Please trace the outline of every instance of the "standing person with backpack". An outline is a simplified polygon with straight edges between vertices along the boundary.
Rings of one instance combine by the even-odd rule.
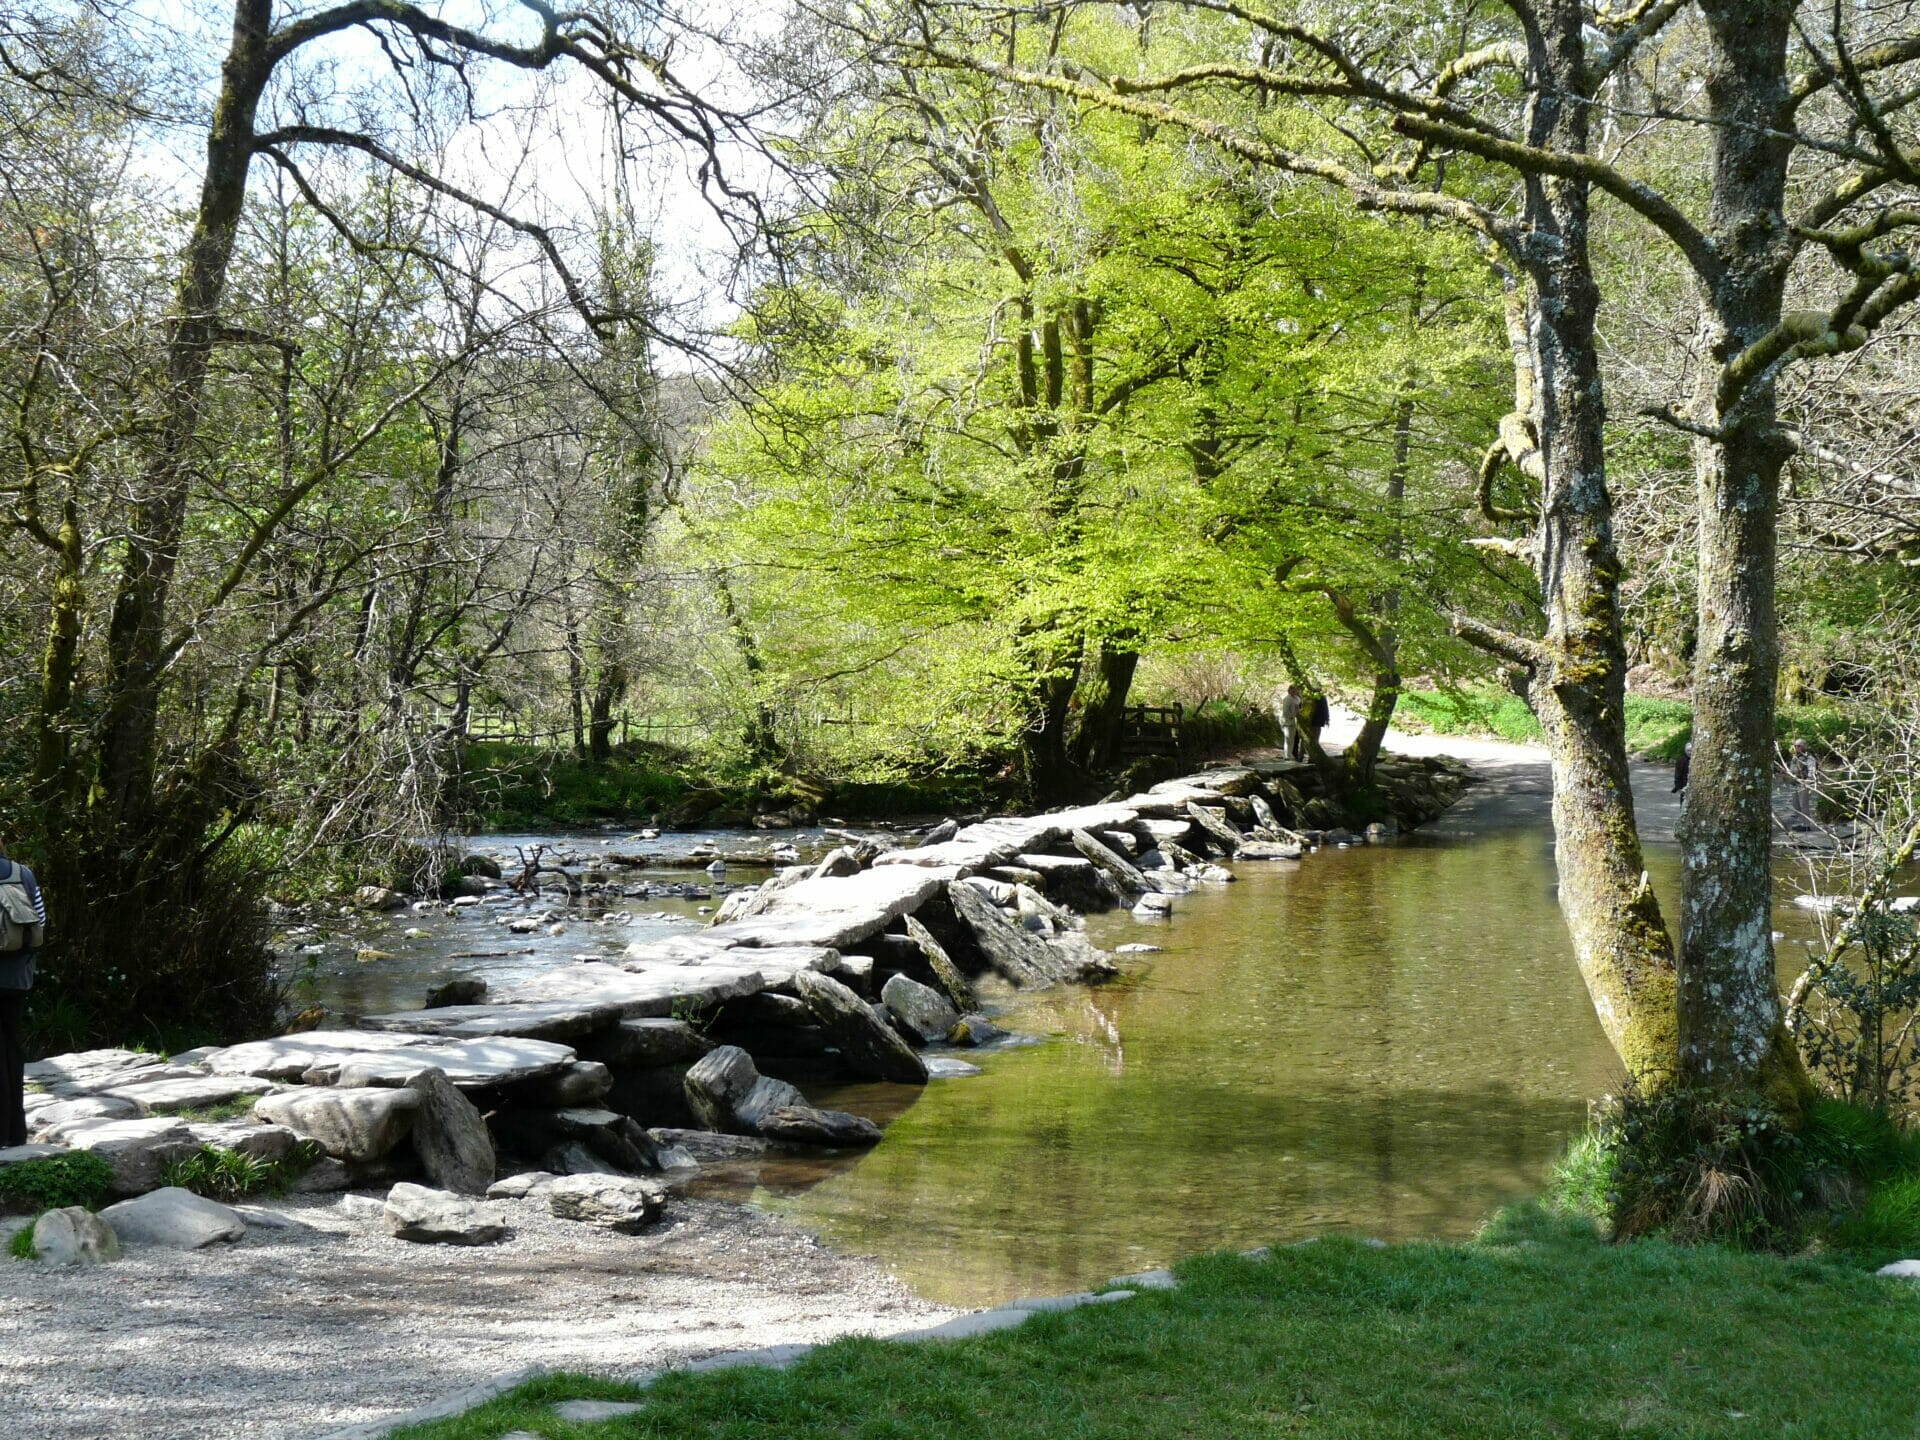
[[[4,842],[0,842],[0,1148],[26,1144],[27,1136],[24,1106],[24,1076],[25,1054],[23,1028],[27,995],[34,979],[36,954],[44,939],[46,919],[45,901],[32,871],[8,858]]]

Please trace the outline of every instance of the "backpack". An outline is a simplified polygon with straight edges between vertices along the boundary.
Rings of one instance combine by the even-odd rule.
[[[8,873],[0,879],[0,955],[38,949],[44,942],[44,928],[22,877],[25,872],[15,863],[8,862]]]

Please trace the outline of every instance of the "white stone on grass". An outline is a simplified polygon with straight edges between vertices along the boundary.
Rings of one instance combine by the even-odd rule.
[[[1179,1280],[1169,1269],[1157,1269],[1129,1275],[1116,1277],[1109,1282],[1109,1286],[1137,1290],[1172,1290],[1178,1288]]]
[[[125,1247],[147,1246],[183,1250],[199,1249],[223,1241],[235,1241],[243,1237],[247,1223],[235,1210],[178,1187],[167,1187],[107,1207],[100,1213]]]
[[[1875,1274],[1880,1277],[1920,1280],[1920,1260],[1912,1259],[1904,1259],[1881,1267]]]
[[[643,1402],[615,1402],[595,1400],[575,1400],[560,1402],[553,1407],[557,1418],[576,1424],[594,1423],[626,1416],[646,1408]]]

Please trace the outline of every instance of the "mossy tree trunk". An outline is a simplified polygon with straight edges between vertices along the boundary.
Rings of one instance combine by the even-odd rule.
[[[1698,639],[1694,667],[1694,755],[1683,823],[1679,1022],[1680,1071],[1687,1084],[1712,1090],[1759,1090],[1787,1109],[1797,1109],[1810,1092],[1796,1048],[1783,1025],[1772,936],[1772,788],[1775,759],[1774,716],[1779,660],[1775,580],[1780,481],[1791,448],[1781,430],[1771,374],[1740,382],[1739,361],[1778,329],[1794,250],[1784,206],[1792,147],[1787,56],[1795,5],[1788,0],[1709,0],[1700,7],[1706,22],[1706,100],[1712,115],[1712,235],[1721,263],[1704,286],[1702,349],[1719,363],[1705,368],[1692,417],[1706,433],[1695,441],[1698,539]]]

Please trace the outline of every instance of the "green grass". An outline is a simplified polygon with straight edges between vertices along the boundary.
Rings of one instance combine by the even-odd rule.
[[[34,1242],[34,1225],[30,1223],[15,1232],[9,1241],[8,1250],[12,1258],[20,1260],[31,1260],[38,1257]]]
[[[785,1372],[757,1368],[667,1376],[647,1391],[582,1377],[544,1377],[461,1417],[398,1431],[403,1440],[491,1440],[518,1428],[556,1440],[765,1440],[975,1440],[985,1432],[1000,1440],[1147,1440],[1263,1436],[1341,1440],[1574,1437],[1692,1440],[1760,1436],[1807,1440],[1910,1440],[1920,1379],[1920,1287],[1833,1264],[1658,1243],[1606,1247],[1581,1228],[1531,1209],[1512,1213],[1480,1243],[1373,1248],[1341,1239],[1279,1250],[1264,1262],[1219,1255],[1183,1263],[1181,1289],[1034,1319],[1019,1329],[964,1342],[909,1346],[855,1338],[826,1347]],[[646,1408],[630,1417],[584,1425],[558,1421],[549,1407],[563,1398],[638,1399]]]
[[[1465,691],[1405,691],[1398,706],[1402,723],[1415,722],[1418,727],[1439,734],[1491,735],[1517,744],[1541,739],[1539,724],[1522,700],[1508,692],[1491,688]],[[1688,702],[1629,695],[1625,701],[1628,752],[1650,760],[1672,762],[1691,735],[1693,710]],[[1830,749],[1848,728],[1845,714],[1835,709],[1816,706],[1782,706],[1776,717],[1776,732],[1783,745],[1803,736],[1820,749]]]

